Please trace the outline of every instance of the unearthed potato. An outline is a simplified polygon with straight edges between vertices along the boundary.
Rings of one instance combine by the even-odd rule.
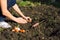
[[[13,32],[19,32],[20,28],[18,27],[14,27],[16,28],[12,29]]]
[[[22,29],[23,30],[18,31],[24,33],[26,31]]]
[[[13,29],[12,31],[14,32],[16,30]]]
[[[25,31],[25,30],[18,28],[20,27],[15,27],[15,28],[11,30],[14,32],[20,32],[24,33]]]
[[[15,27],[15,30],[20,30],[20,28],[19,27]]]
[[[19,32],[20,28],[19,27],[15,27],[15,31],[18,32]]]

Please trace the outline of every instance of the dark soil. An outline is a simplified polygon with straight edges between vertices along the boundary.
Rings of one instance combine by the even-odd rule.
[[[24,33],[20,33],[12,32],[11,29],[6,29],[1,32],[0,33],[0,40],[60,40],[60,8],[54,8],[56,7],[49,5],[51,6],[44,5],[40,5],[42,6],[30,7],[20,7],[20,8],[24,14],[24,15],[29,16],[33,19],[31,23],[23,24],[25,25],[20,24],[20,25],[12,21],[6,21],[12,25],[12,27],[19,25],[19,26],[21,29],[25,29],[27,31]],[[32,26],[35,22],[36,23],[39,22],[40,23],[38,27],[33,28]],[[13,15],[18,17],[18,15],[17,14],[13,14]],[[13,13],[15,13],[14,11]]]

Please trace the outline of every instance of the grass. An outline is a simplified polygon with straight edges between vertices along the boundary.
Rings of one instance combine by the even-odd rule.
[[[22,2],[18,2],[16,3],[20,6],[34,6],[41,5],[41,3],[36,2],[24,1],[20,1]]]
[[[41,2],[37,2],[27,1],[17,1],[17,4],[20,6],[35,6],[44,4],[51,5],[56,6],[54,7],[60,8],[60,3],[58,2],[53,2],[52,4],[51,0],[44,2],[39,1]]]
[[[3,28],[0,28],[0,32],[4,30]]]

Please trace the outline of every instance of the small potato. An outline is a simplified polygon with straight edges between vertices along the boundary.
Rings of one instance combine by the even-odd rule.
[[[16,27],[15,26],[15,30],[20,30],[20,28]]]
[[[19,32],[20,28],[16,27],[15,26],[15,31],[18,32]]]
[[[20,28],[16,27],[13,29],[11,30],[14,32],[19,32]]]
[[[14,32],[16,30],[13,29],[12,31]]]
[[[24,33],[25,31],[25,30],[18,28],[20,27],[15,27],[15,28],[11,30],[14,32],[20,32]]]
[[[26,30],[21,30],[18,32],[20,32],[24,33],[25,31]]]

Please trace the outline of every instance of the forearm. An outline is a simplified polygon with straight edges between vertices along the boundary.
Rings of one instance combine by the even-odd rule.
[[[25,17],[23,13],[21,11],[17,5],[16,3],[13,7],[14,10],[20,15],[24,18]]]
[[[15,21],[16,18],[8,11],[7,6],[7,0],[1,0],[1,6],[2,14],[7,17],[14,21]]]
[[[4,10],[3,15],[12,20],[15,21],[16,17],[15,17],[7,10],[8,11],[5,11]]]

